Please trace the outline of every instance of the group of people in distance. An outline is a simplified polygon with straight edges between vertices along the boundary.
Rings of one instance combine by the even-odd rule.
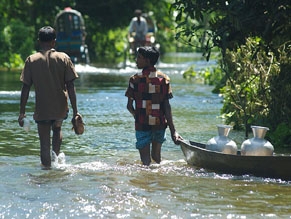
[[[35,109],[33,117],[37,125],[40,143],[40,157],[43,169],[51,169],[51,150],[57,155],[59,155],[62,142],[62,123],[68,116],[69,109],[68,104],[67,97],[69,97],[74,117],[79,114],[77,106],[76,89],[73,81],[78,78],[74,65],[67,54],[55,50],[56,38],[56,32],[51,26],[43,26],[38,33],[38,40],[40,48],[38,52],[27,57],[24,68],[21,74],[20,79],[22,83],[20,102],[20,110],[18,120],[20,126],[23,127],[26,110],[26,106],[29,96],[31,86],[34,86],[35,92]],[[169,127],[173,143],[178,144],[183,139],[177,132],[174,125],[171,108],[169,101],[173,96],[169,77],[161,72],[157,70],[155,66],[160,56],[159,51],[154,47],[143,46],[138,48],[136,60],[137,68],[142,70],[130,77],[127,89],[125,95],[128,99],[127,104],[127,108],[135,120],[136,147],[139,151],[142,164],[148,166],[153,159],[156,163],[161,163],[161,148],[163,143],[166,139],[166,128]],[[144,39],[146,24],[145,19],[140,16],[136,16],[131,22],[129,31],[136,31],[135,37]],[[142,25],[144,30],[140,32],[138,25]],[[141,11],[137,11],[137,15],[141,15]]]

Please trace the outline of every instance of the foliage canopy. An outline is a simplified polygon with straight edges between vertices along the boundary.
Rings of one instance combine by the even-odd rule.
[[[87,36],[86,40],[89,50],[91,59],[95,62],[100,60],[105,61],[114,62],[117,58],[121,58],[126,40],[127,31],[130,20],[133,17],[135,8],[139,8],[146,12],[153,11],[153,17],[157,24],[159,29],[157,37],[163,51],[163,52],[171,47],[173,40],[173,18],[169,11],[171,4],[166,0],[157,1],[153,0],[109,0],[105,1],[87,0],[60,0],[38,1],[24,0],[18,1],[2,0],[0,6],[0,11],[2,15],[0,27],[1,28],[0,39],[0,66],[4,63],[13,63],[12,58],[18,56],[23,60],[38,47],[36,43],[37,37],[36,35],[40,27],[47,25],[54,26],[55,15],[66,7],[70,7],[81,12],[85,20]]]
[[[185,42],[195,47],[199,47],[204,53],[206,59],[209,59],[211,52],[214,48],[218,48],[221,52],[221,68],[225,75],[220,91],[224,94],[224,105],[222,111],[227,123],[232,123],[236,129],[245,128],[247,138],[250,125],[263,125],[271,127],[269,136],[273,142],[282,145],[291,145],[291,123],[290,119],[291,107],[290,103],[291,95],[290,91],[291,85],[291,80],[289,80],[291,65],[290,52],[291,54],[291,41],[290,37],[291,33],[291,3],[287,0],[268,1],[260,0],[234,0],[230,1],[220,0],[207,1],[203,0],[176,0],[173,4],[173,9],[178,11],[176,18],[178,32],[175,38],[183,38]]]

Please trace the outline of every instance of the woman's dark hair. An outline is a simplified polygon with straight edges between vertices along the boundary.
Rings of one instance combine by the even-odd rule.
[[[142,55],[144,57],[149,59],[151,64],[154,65],[156,64],[159,58],[160,54],[158,50],[154,47],[141,47],[138,49],[138,53]]]
[[[38,39],[42,42],[48,42],[52,41],[56,39],[56,33],[54,29],[52,27],[48,26],[45,26],[41,28],[40,29],[38,33]]]

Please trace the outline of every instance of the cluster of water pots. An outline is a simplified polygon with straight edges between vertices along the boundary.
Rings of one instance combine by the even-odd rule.
[[[247,156],[269,156],[273,155],[274,149],[273,145],[268,141],[264,138],[266,133],[269,129],[267,127],[257,126],[251,126],[253,133],[253,138],[248,139],[243,142],[240,149],[240,154]],[[237,154],[238,150],[236,143],[232,140],[228,138],[229,131],[232,127],[228,125],[217,125],[218,131],[218,136],[213,137],[208,141],[206,145],[206,149],[223,153],[228,154]]]

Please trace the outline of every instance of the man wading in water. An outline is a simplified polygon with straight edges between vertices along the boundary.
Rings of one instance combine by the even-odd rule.
[[[34,119],[37,124],[40,143],[40,147],[41,163],[45,169],[49,169],[51,166],[51,156],[50,149],[51,145],[50,138],[50,132],[53,131],[52,142],[52,149],[56,155],[59,155],[62,138],[61,128],[63,120],[67,118],[68,110],[67,93],[68,93],[73,111],[73,116],[79,115],[77,108],[74,81],[78,76],[70,59],[65,53],[57,52],[54,48],[56,40],[56,35],[55,31],[52,27],[46,26],[39,29],[38,37],[40,48],[39,52],[29,56],[26,60],[20,79],[23,83],[21,93],[20,108],[20,112],[18,120],[20,126],[23,127],[23,120],[25,117],[25,108],[28,99],[31,86],[34,85],[35,91],[35,104]]]
[[[147,166],[151,164],[151,157],[157,163],[161,163],[161,147],[165,139],[165,133],[167,126],[169,126],[172,139],[176,145],[183,139],[176,131],[173,122],[171,108],[169,101],[169,99],[173,97],[170,82],[170,78],[166,75],[156,70],[154,66],[157,62],[159,58],[159,53],[155,47],[139,47],[136,62],[138,69],[142,69],[142,72],[134,75],[130,78],[128,87],[125,94],[128,98],[127,107],[128,111],[132,114],[135,119],[136,141],[136,147],[139,151],[142,163]],[[135,107],[133,106],[133,102],[135,102]],[[150,149],[150,145],[152,145],[152,149]]]

